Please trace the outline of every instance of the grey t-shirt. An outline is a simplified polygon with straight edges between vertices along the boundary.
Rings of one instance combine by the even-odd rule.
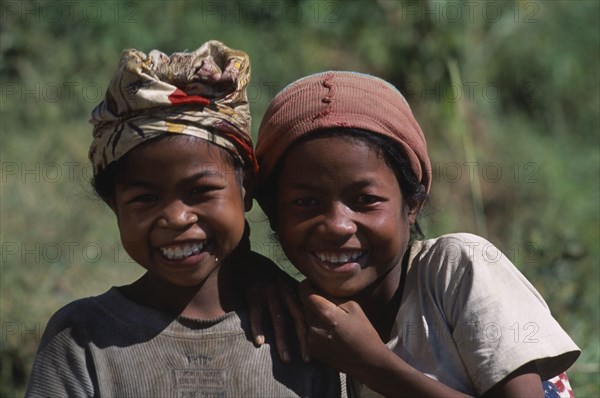
[[[233,312],[215,320],[203,321],[172,317],[148,307],[139,305],[123,296],[115,287],[100,296],[82,299],[66,305],[53,316],[46,327],[33,367],[26,397],[201,397],[207,398],[246,397],[339,397],[339,379],[337,373],[317,363],[306,365],[297,358],[290,364],[281,363],[274,348],[268,344],[256,348],[248,336],[249,327],[246,314]]]

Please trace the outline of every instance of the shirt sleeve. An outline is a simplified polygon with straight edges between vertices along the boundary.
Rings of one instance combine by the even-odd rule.
[[[524,364],[535,361],[543,381],[562,372],[572,365],[580,353],[579,349],[553,317],[544,299],[503,253],[491,243],[480,237],[469,234],[456,234],[439,241],[446,260],[435,280],[437,292],[444,292],[439,302],[452,330],[453,339],[477,391],[482,394]]]
[[[42,337],[34,362],[25,397],[94,397],[93,381],[88,370],[89,363],[83,341],[86,340],[76,328],[76,323],[72,317],[74,305],[70,304],[60,310],[50,319]]]

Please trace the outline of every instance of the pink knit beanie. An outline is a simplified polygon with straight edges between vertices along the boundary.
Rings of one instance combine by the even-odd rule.
[[[431,167],[424,136],[405,99],[397,89],[383,80],[373,76],[353,72],[329,71],[308,76],[292,83],[278,93],[269,106],[262,120],[256,146],[256,153],[259,164],[259,182],[264,182],[268,179],[274,167],[291,144],[301,137],[314,131],[333,128],[354,128],[367,130],[393,139],[401,146],[407,156],[417,180],[429,191],[431,183]]]

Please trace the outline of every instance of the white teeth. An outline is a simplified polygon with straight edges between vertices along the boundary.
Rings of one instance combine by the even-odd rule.
[[[181,246],[164,248],[159,248],[164,256],[170,259],[174,259],[178,260],[196,254],[200,253],[203,249],[205,245],[205,242],[200,242],[202,243],[186,244],[185,246]]]
[[[363,251],[355,251],[357,252],[341,254],[337,255],[332,253],[315,252],[315,254],[320,260],[324,262],[335,263],[346,263],[350,261],[354,261],[364,253]]]

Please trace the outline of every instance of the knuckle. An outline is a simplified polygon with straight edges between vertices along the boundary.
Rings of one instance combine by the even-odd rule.
[[[323,313],[324,318],[329,320],[330,319],[334,319],[335,317],[334,310],[330,309],[326,309]]]

